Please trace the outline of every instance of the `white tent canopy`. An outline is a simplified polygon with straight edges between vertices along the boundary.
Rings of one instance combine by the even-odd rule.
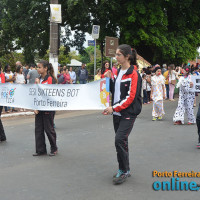
[[[82,66],[82,63],[75,59],[72,59],[70,64],[67,64],[67,66],[74,66],[78,67]]]

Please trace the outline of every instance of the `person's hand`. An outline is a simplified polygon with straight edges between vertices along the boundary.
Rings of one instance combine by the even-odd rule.
[[[108,71],[103,75],[106,77],[111,78],[111,74],[112,76],[111,71]]]
[[[190,88],[194,87],[193,86],[193,82],[190,82]]]
[[[40,112],[38,110],[34,110],[34,114],[36,115]]]
[[[35,81],[36,84],[39,84],[40,82],[39,78],[36,78]]]
[[[166,98],[164,94],[163,97],[164,100]]]
[[[104,110],[103,114],[108,115],[108,114],[112,114],[113,113],[113,109],[110,105],[110,107],[108,107]]]

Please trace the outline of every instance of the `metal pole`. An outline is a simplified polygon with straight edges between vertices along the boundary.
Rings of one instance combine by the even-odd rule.
[[[57,78],[58,68],[58,43],[59,35],[58,37],[59,31],[59,25],[56,23],[50,22],[50,47],[49,62],[52,63],[52,64],[54,68],[55,75]],[[58,0],[50,0],[50,4],[58,4]]]
[[[95,42],[94,53],[94,77],[95,79],[96,71],[96,40],[95,38]]]

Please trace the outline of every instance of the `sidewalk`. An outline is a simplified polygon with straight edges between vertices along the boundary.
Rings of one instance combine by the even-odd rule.
[[[31,116],[29,115],[34,115],[34,112],[30,110],[26,110],[28,111],[22,111],[12,112],[6,113],[4,110],[2,113],[1,118],[6,118],[11,117],[22,116],[26,115]]]

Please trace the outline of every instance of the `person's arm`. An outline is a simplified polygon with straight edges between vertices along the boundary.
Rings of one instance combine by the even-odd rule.
[[[78,72],[78,76],[80,79],[80,68]]]
[[[153,98],[153,87],[151,87],[151,89],[150,98],[153,99],[152,96]]]
[[[25,85],[26,80],[25,82],[25,76],[23,74],[23,82]]]
[[[88,70],[86,68],[86,78],[88,81]]]
[[[35,80],[35,84],[40,84],[40,82],[39,78],[36,78]]]
[[[27,79],[31,79],[30,78],[31,71],[29,71],[27,75]]]
[[[165,87],[166,86],[162,85],[163,93],[163,99],[165,99]]]
[[[74,71],[74,82],[76,82],[76,73]]]
[[[14,75],[12,76],[14,77],[7,79],[5,79],[5,82],[15,81],[15,79],[16,79]]]

